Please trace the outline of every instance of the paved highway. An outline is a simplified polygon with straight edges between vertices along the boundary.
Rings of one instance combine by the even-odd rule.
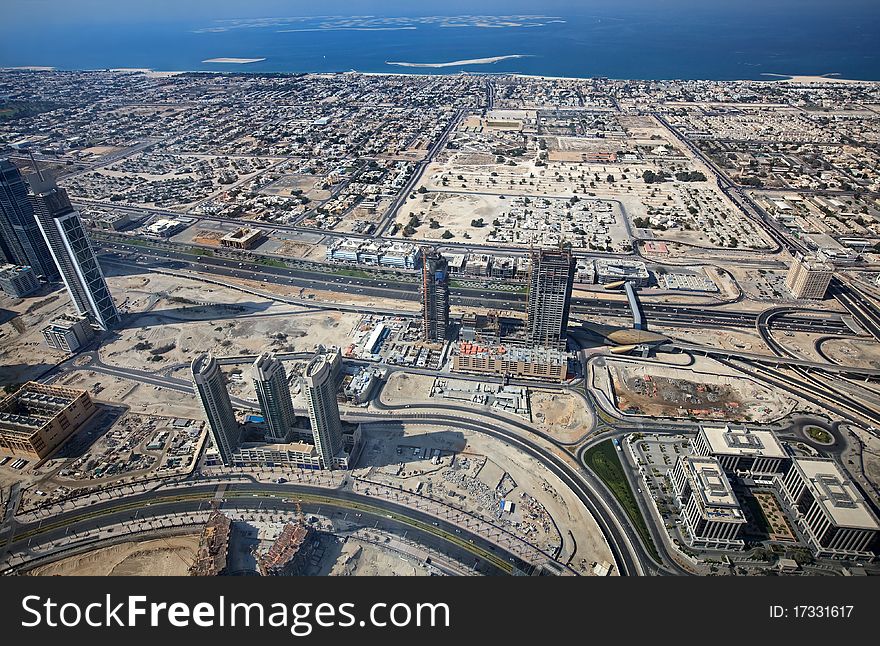
[[[508,574],[518,570],[530,574],[534,567],[486,538],[424,512],[381,499],[344,490],[332,490],[300,484],[232,483],[224,486],[221,509],[274,509],[294,513],[298,499],[305,513],[325,514],[333,508],[346,512],[364,515],[364,525],[408,535],[427,547],[439,550],[464,563],[475,563],[476,569],[488,574]],[[72,533],[81,534],[131,522],[136,517],[143,520],[164,515],[205,511],[218,492],[217,484],[194,484],[193,486],[132,495],[124,498],[98,502],[85,510],[74,510],[60,514],[47,521],[37,521],[17,527],[8,546],[9,552],[27,551],[29,547],[62,541]]]
[[[415,279],[402,281],[397,277],[369,277],[361,275],[338,274],[298,268],[280,268],[214,256],[200,256],[172,250],[156,250],[113,242],[100,244],[101,248],[111,253],[102,256],[100,261],[131,270],[148,271],[152,269],[173,270],[186,269],[218,276],[227,276],[309,290],[323,290],[361,296],[419,302],[418,284]],[[751,311],[740,311],[707,306],[668,305],[643,301],[643,312],[649,324],[674,327],[703,328],[708,327],[731,328],[754,328],[758,313]],[[451,304],[464,307],[487,307],[505,311],[522,311],[525,306],[525,294],[520,292],[453,286],[450,290]],[[821,311],[810,313],[793,313],[779,317],[775,324],[778,329],[829,334],[848,334],[852,332],[838,314]],[[628,304],[620,300],[600,300],[598,295],[592,298],[573,297],[571,314],[593,317],[602,316],[630,319],[631,315]],[[389,315],[412,314],[417,308],[410,311],[387,309]]]

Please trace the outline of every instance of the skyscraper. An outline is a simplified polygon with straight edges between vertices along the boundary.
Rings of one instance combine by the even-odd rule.
[[[282,362],[271,353],[263,353],[258,357],[253,365],[252,373],[255,390],[261,410],[268,426],[268,440],[275,442],[288,442],[295,423],[295,412],[285,370]]]
[[[449,319],[449,297],[448,262],[438,251],[426,247],[422,252],[422,281],[420,290],[422,307],[422,337],[424,341],[442,343],[446,337]]]
[[[31,190],[29,197],[37,223],[74,304],[80,314],[88,316],[96,324],[104,330],[110,329],[118,320],[119,316],[97,259],[77,211],[73,209],[66,192],[51,181],[45,180],[41,174],[27,177]]]
[[[31,203],[28,197],[28,188],[18,168],[7,159],[0,159],[0,252],[5,255],[8,262],[18,265],[30,266],[36,275],[51,281],[58,278],[59,274],[44,238],[37,224]]]
[[[323,468],[328,469],[333,468],[334,460],[343,450],[342,428],[336,394],[337,388],[328,356],[319,354],[314,357],[306,367],[303,382],[307,398],[309,414],[315,446]]]
[[[232,455],[237,449],[239,444],[240,428],[235,415],[224,379],[218,363],[212,355],[202,354],[194,359],[191,366],[193,382],[202,405],[212,434],[213,440],[224,464],[231,465]]]
[[[531,265],[529,279],[527,314],[528,318],[527,331],[527,339],[530,347],[543,347],[564,350],[566,346],[566,333],[569,315],[570,302],[575,270],[574,258],[569,251],[557,250],[540,250],[531,252]]]

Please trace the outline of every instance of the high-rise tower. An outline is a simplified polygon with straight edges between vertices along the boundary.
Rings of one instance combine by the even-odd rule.
[[[36,275],[49,280],[57,279],[59,274],[45,240],[36,221],[32,205],[28,197],[28,187],[17,167],[7,159],[0,159],[0,252],[5,255],[8,262],[18,265],[30,266]]]
[[[73,209],[66,192],[51,181],[39,174],[27,177],[31,190],[29,197],[37,223],[74,304],[79,313],[87,316],[102,329],[107,330],[118,322],[119,316],[98,261],[82,223],[78,212]]]
[[[531,252],[531,265],[529,279],[527,314],[528,318],[527,337],[530,346],[565,350],[570,303],[575,271],[575,261],[570,251],[556,250],[539,250]]]
[[[214,442],[224,464],[231,465],[232,455],[239,447],[240,430],[219,364],[213,356],[206,354],[201,354],[194,359],[191,366],[193,382],[206,416]]]
[[[333,468],[334,458],[340,455],[343,449],[342,427],[336,395],[337,386],[328,356],[319,354],[314,357],[306,367],[303,382],[308,404],[309,415],[315,446],[323,468],[328,469]]]
[[[422,340],[433,343],[442,343],[446,337],[449,319],[449,291],[448,262],[440,253],[433,249],[425,248],[422,252],[422,272],[420,289],[422,308]]]
[[[291,395],[287,380],[287,376],[282,362],[271,353],[263,353],[258,357],[253,365],[252,372],[254,386],[261,410],[266,421],[268,429],[268,440],[281,443],[290,441],[291,430],[295,424],[295,414]]]

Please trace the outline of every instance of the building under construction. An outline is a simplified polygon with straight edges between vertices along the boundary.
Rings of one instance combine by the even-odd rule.
[[[195,561],[189,569],[190,576],[218,576],[226,574],[232,524],[229,518],[219,511],[215,509],[210,516],[201,534]]]
[[[264,576],[295,576],[303,574],[310,560],[313,549],[315,532],[299,517],[296,521],[287,523],[281,533],[266,553],[258,557],[257,561],[260,573]]]

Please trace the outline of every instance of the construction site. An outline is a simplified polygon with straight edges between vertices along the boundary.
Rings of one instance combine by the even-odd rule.
[[[593,385],[608,397],[618,411],[626,415],[657,418],[690,418],[711,420],[769,422],[780,419],[793,410],[797,402],[782,392],[772,390],[740,375],[729,374],[724,367],[708,359],[700,360],[691,367],[680,367],[648,361],[634,361],[615,358],[605,360],[602,366],[595,366]]]

